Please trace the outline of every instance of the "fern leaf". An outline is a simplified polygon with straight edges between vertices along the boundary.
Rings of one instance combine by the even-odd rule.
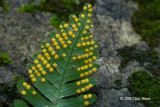
[[[98,57],[98,53],[96,49],[98,45],[97,40],[92,40],[93,37],[88,30],[94,26],[91,23],[92,11],[91,4],[84,4],[83,10],[80,14],[78,19],[75,15],[69,15],[70,21],[70,25],[62,21],[59,27],[62,34],[59,34],[54,32],[50,34],[51,43],[43,42],[41,44],[42,53],[33,55],[34,64],[28,64],[27,69],[32,82],[35,87],[33,87],[27,83],[22,81],[19,81],[17,86],[19,91],[23,96],[26,100],[36,107],[82,107],[87,106],[93,103],[96,99],[96,95],[90,93],[86,94],[92,87],[96,85],[97,79],[94,77],[90,77],[88,76],[97,70],[100,66],[93,61]]]
[[[21,106],[25,107],[28,107],[26,103],[24,101],[20,100],[14,100],[14,106],[19,107],[23,107]]]

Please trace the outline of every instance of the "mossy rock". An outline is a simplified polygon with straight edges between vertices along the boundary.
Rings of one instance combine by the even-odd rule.
[[[150,100],[141,100],[141,102],[142,102],[148,107],[158,107],[159,104],[160,106],[160,79],[152,77],[150,73],[148,71],[142,70],[138,70],[140,71],[135,71],[129,78],[129,80],[130,84],[129,89],[132,93],[133,98],[134,97],[143,98],[141,97],[150,98]]]
[[[160,15],[160,1],[158,0],[133,0],[136,1],[139,5],[139,9],[137,11],[136,10],[132,16],[132,20],[133,28],[134,28],[136,32],[140,34],[142,38],[142,40],[145,40],[149,45],[150,46],[159,46],[160,44],[160,21],[159,23]]]
[[[118,49],[118,52],[121,56],[122,57],[121,64],[119,67],[120,72],[122,72],[122,69],[126,67],[129,61],[133,61],[135,60],[139,62],[140,66],[144,67],[148,70],[152,72],[154,76],[160,76],[160,64],[159,53],[153,49],[151,48],[147,50],[140,50],[135,48],[138,46],[134,45],[136,46],[127,47],[129,46],[123,47],[125,48]],[[146,65],[143,63],[147,62],[149,63],[148,66],[144,66]]]

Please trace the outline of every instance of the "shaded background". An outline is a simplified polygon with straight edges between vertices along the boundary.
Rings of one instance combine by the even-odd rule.
[[[94,27],[90,30],[93,35],[94,33],[94,39],[97,39],[99,43],[98,51],[100,52],[100,56],[97,61],[100,65],[98,72],[93,75],[98,78],[98,82],[93,91],[98,97],[97,101],[90,107],[146,107],[144,106],[157,107],[160,103],[160,84],[159,80],[160,72],[160,61],[159,57],[160,47],[160,38],[159,31],[160,27],[159,20],[160,6],[156,5],[159,1],[157,0],[149,1],[139,0],[138,4],[136,0],[96,0],[92,1],[93,7],[93,16],[92,20]],[[12,101],[17,98],[23,99],[20,94],[18,94],[16,87],[16,83],[20,78],[29,81],[26,67],[28,62],[32,63],[32,55],[40,52],[40,41],[49,41],[49,34],[54,31],[58,31],[57,26],[61,20],[68,20],[68,15],[73,12],[77,15],[83,6],[84,1],[69,2],[46,0],[48,2],[40,2],[37,0],[0,0],[1,7],[0,10],[0,54],[5,52],[9,55],[0,56],[0,107],[13,106]],[[131,97],[129,96],[140,97],[151,97],[151,101],[126,101],[120,100],[120,97]],[[31,7],[23,8],[21,7],[29,3]],[[75,11],[72,3],[77,3]],[[14,62],[10,63],[9,57]],[[55,8],[44,8],[46,6]],[[31,3],[37,4],[35,6]]]

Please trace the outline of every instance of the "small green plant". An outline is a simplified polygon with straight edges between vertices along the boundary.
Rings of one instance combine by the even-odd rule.
[[[9,58],[7,53],[5,52],[3,53],[1,53],[0,56],[0,65],[4,65],[12,63],[13,61]]]
[[[160,79],[158,78],[152,77],[150,73],[148,71],[140,70],[139,71],[135,71],[129,78],[129,80],[130,84],[129,89],[132,93],[132,96],[135,97],[142,98],[142,97],[146,98],[150,98],[150,100],[141,100],[141,102],[142,102],[148,107],[158,107],[160,104]]]
[[[160,16],[160,0],[133,0],[136,1],[139,5],[139,9],[135,11],[133,15],[132,16],[132,21],[133,27],[137,33],[138,32],[141,35],[142,39],[146,41],[150,46],[156,46],[160,45],[160,40],[159,42],[160,36],[159,37],[160,27],[160,20],[159,22]]]
[[[8,10],[8,3],[4,1],[6,0],[0,0],[0,6],[3,10],[5,12],[9,11]]]
[[[33,55],[34,64],[28,64],[28,72],[32,82],[35,87],[32,86],[26,82],[22,81],[18,81],[17,86],[19,91],[27,101],[35,107],[82,107],[87,106],[93,103],[96,99],[96,95],[89,93],[88,95],[87,92],[96,84],[97,80],[95,77],[87,77],[94,72],[96,72],[100,65],[92,62],[99,56],[97,50],[95,50],[98,46],[97,40],[92,40],[93,36],[88,30],[94,26],[91,24],[92,10],[92,5],[87,3],[84,6],[79,18],[73,14],[69,16],[71,24],[62,21],[59,27],[61,32],[61,35],[57,33],[51,33],[50,37],[52,43],[43,42],[41,43],[42,53],[44,54],[37,54]],[[26,103],[21,100],[14,100],[14,107],[28,107]]]

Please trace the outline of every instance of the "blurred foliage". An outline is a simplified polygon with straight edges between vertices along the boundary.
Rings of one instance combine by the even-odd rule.
[[[159,22],[160,16],[160,0],[133,0],[136,1],[139,5],[139,9],[134,12],[132,18],[132,23],[134,28],[136,32],[140,34],[143,40],[144,40],[151,46],[156,46],[160,45],[160,20]]]
[[[144,67],[148,70],[152,72],[155,76],[160,76],[160,64],[159,53],[156,51],[152,49],[146,50],[140,50],[136,49],[136,46],[129,47],[127,46],[123,48],[118,50],[118,51],[122,58],[121,63],[121,65],[119,67],[120,72],[122,72],[122,69],[126,67],[129,61],[133,61],[135,60],[139,62],[140,66]],[[148,63],[147,66],[145,65],[146,61]]]
[[[141,97],[150,98],[150,100],[139,100],[142,102],[148,107],[158,107],[159,104],[160,106],[160,79],[158,78],[152,77],[150,73],[148,71],[142,70],[138,70],[140,71],[135,71],[129,78],[129,80],[130,84],[129,89],[132,93],[132,96],[138,98],[143,98]]]
[[[9,64],[13,62],[12,59],[9,58],[7,53],[5,52],[3,53],[1,53],[0,56],[0,65],[4,65]]]
[[[68,22],[69,20],[69,18],[68,18],[70,14],[74,14],[78,15],[78,13],[82,10],[80,10],[83,6],[85,3],[89,2],[93,5],[95,1],[96,0],[79,0],[77,3],[77,0],[40,0],[40,4],[38,5],[37,3],[27,4],[19,8],[19,11],[22,12],[34,13],[39,11],[44,12],[53,12],[54,14],[52,18],[50,20],[51,24],[57,28],[58,28],[58,27],[60,23],[60,22],[64,21]]]
[[[4,1],[6,0],[0,0],[0,6],[3,10],[5,12],[9,11],[8,10],[8,3]]]

